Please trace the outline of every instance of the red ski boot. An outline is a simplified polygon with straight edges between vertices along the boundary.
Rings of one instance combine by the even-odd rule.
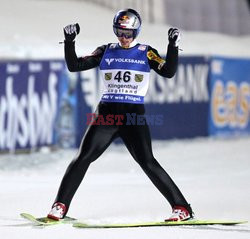
[[[180,206],[176,206],[173,208],[172,215],[167,219],[165,219],[166,222],[173,221],[183,221],[188,220],[192,218],[193,218],[192,213],[191,213],[184,207]]]
[[[53,204],[55,205],[53,205],[51,210],[47,216],[47,217],[51,219],[55,220],[59,221],[57,220],[63,219],[66,213],[66,207],[63,203],[57,202],[55,203]]]

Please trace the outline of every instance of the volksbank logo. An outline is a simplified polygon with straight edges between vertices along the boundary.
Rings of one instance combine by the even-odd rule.
[[[140,64],[144,65],[145,63],[146,65],[145,60],[139,60],[131,58],[105,58],[105,60],[109,66],[110,66],[112,62],[125,63]]]
[[[106,58],[105,60],[109,66],[114,60],[114,58],[109,58],[111,59]]]

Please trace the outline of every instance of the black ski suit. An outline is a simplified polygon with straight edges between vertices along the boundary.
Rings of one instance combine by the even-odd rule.
[[[172,207],[177,206],[182,206],[186,208],[191,212],[191,208],[182,194],[174,182],[157,161],[154,157],[152,151],[150,130],[144,117],[144,124],[136,125],[115,125],[90,125],[86,131],[81,143],[78,154],[69,165],[62,180],[55,202],[60,202],[65,204],[68,210],[72,199],[84,176],[90,164],[98,158],[108,147],[115,138],[120,137],[133,157],[157,188],[168,201]],[[99,66],[105,51],[107,44],[97,48],[91,55],[83,57],[77,57],[75,50],[75,46],[74,42],[65,42],[65,58],[69,71],[74,72],[87,70]],[[165,60],[161,58],[156,50],[148,45],[148,52],[153,53],[154,57],[148,57],[148,63],[151,69],[152,69],[162,76],[170,78],[173,77],[177,69],[178,61],[178,48],[169,45]],[[126,121],[126,113],[134,113],[143,117],[145,110],[143,104],[103,102],[101,101],[97,107],[96,113],[105,116],[109,114],[116,115],[123,115]]]

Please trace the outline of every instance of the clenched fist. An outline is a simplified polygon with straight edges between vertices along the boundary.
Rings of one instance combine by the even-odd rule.
[[[176,28],[170,28],[168,32],[168,36],[169,44],[175,47],[178,47],[179,46],[180,38],[180,31]]]
[[[75,38],[78,33],[79,35],[80,29],[80,27],[78,23],[74,24],[67,25],[66,28],[65,26],[63,30],[64,30],[65,41],[72,42]]]

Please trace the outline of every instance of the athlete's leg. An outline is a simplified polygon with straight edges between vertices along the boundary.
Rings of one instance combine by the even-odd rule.
[[[151,142],[151,138],[148,126],[145,119],[145,125],[130,125],[121,127],[120,131],[120,135],[129,151],[133,157],[138,163],[142,168],[147,175],[158,189],[169,202],[172,207],[177,206],[177,205],[186,207],[187,209],[192,210],[181,192],[177,186],[170,177],[153,156]]]
[[[62,180],[55,202],[60,202],[66,205],[67,210],[68,209],[71,201],[85,174],[91,162],[95,160],[101,155],[114,139],[116,136],[117,130],[117,126],[111,125],[113,126],[97,125],[91,125],[88,129],[81,143],[78,154],[68,167]]]

